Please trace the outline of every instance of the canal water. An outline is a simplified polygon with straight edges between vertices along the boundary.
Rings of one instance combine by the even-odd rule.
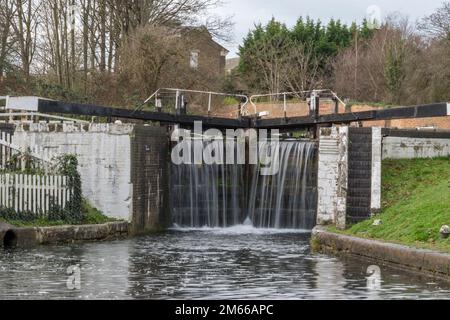
[[[26,250],[0,251],[0,299],[205,299],[431,299],[437,298],[450,299],[450,283],[383,266],[375,266],[370,262],[352,259],[341,259],[325,255],[311,254],[309,245],[310,233],[297,231],[260,230],[247,225],[222,229],[198,229],[172,230],[162,234],[121,241],[42,247]]]

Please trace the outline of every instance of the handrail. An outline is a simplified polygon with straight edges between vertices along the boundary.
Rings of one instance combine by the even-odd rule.
[[[0,117],[4,117],[6,118],[10,117],[23,116],[36,116],[45,118],[58,120],[85,124],[89,124],[90,122],[88,121],[70,118],[66,117],[58,116],[36,112],[9,112],[5,113],[0,113]]]
[[[286,114],[287,110],[287,101],[286,99],[288,95],[293,96],[291,95],[306,94],[314,94],[329,93],[343,105],[346,107],[346,103],[345,103],[338,97],[336,93],[329,89],[322,89],[318,90],[299,91],[289,92],[284,92],[268,94],[252,95],[249,100],[255,111],[255,114],[257,114],[257,107],[255,102],[254,99],[259,98],[266,97],[279,96],[283,96],[283,106],[285,114]]]
[[[27,151],[20,147],[12,143],[7,141],[0,138],[0,145],[1,145],[12,150],[17,152],[21,154],[25,154],[28,153],[31,157],[48,164],[53,164],[51,160],[44,157],[37,153],[33,150]]]
[[[211,91],[191,90],[187,89],[167,88],[160,88],[151,95],[140,105],[131,113],[134,114],[142,110],[144,106],[148,103],[155,97],[155,109],[158,105],[158,94],[162,91],[170,91],[175,93],[176,102],[175,103],[176,108],[178,108],[178,102],[179,94],[184,92],[189,93],[208,94],[208,116],[211,111],[212,103],[212,96],[215,95],[215,96],[232,97],[245,99],[244,104],[240,107],[240,111],[243,116],[243,111],[246,106],[249,102],[248,96],[240,94],[232,94],[216,92]]]

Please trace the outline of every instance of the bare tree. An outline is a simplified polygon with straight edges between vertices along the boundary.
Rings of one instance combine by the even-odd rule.
[[[181,42],[177,33],[170,29],[163,27],[152,27],[148,26],[136,30],[133,36],[129,36],[125,41],[121,51],[121,74],[128,80],[129,84],[144,95],[157,89],[161,82],[164,69],[169,66],[174,67],[180,62],[181,57]]]
[[[8,56],[10,52],[13,42],[11,38],[11,29],[13,20],[14,12],[14,5],[13,1],[9,0],[5,0],[0,3],[0,78],[4,77],[3,76],[7,61]]]
[[[15,18],[13,23],[14,35],[17,41],[18,48],[17,51],[21,64],[21,68],[26,78],[30,76],[31,66],[36,52],[37,36],[37,31],[39,24],[38,14],[40,3],[32,0],[15,0],[16,12]]]
[[[123,46],[130,45],[131,38],[142,37],[142,30],[163,27],[171,32],[179,34],[188,26],[196,26],[205,25],[211,34],[222,39],[230,35],[229,30],[232,24],[228,18],[222,19],[211,15],[209,10],[220,5],[222,0],[1,0],[0,5],[0,75],[2,75],[6,62],[22,72],[26,79],[33,80],[38,79],[56,85],[53,91],[65,94],[67,89],[74,93],[82,92],[87,96],[106,90],[101,89],[110,81],[112,87],[118,80],[122,70],[129,70],[130,54]],[[149,55],[146,63],[158,65],[165,64],[166,46],[162,45],[144,52]],[[164,77],[158,67],[155,67],[156,74],[145,76],[150,80],[149,87],[153,86],[156,80],[149,79],[170,79],[171,69],[164,70]],[[171,51],[170,55],[172,62],[176,54]],[[189,75],[185,78],[192,82],[193,77]],[[125,54],[123,66],[121,54]],[[173,79],[181,79],[184,77],[179,75]],[[158,56],[154,62],[148,62]],[[145,61],[147,57],[138,57]],[[161,53],[153,52],[161,49]],[[174,70],[180,71],[178,67]]]
[[[277,94],[281,92],[283,88],[285,76],[286,66],[288,59],[286,52],[290,49],[291,43],[285,36],[279,36],[262,40],[255,43],[253,45],[246,53],[245,59],[251,62],[253,72],[248,76],[253,77],[258,77],[258,81],[261,85],[261,89],[267,90],[270,94]]]
[[[432,14],[424,18],[419,24],[419,28],[427,34],[439,38],[450,38],[450,2],[446,1],[438,10]]]
[[[377,30],[371,38],[367,41],[359,44],[358,55],[358,60],[355,59],[355,48],[351,47],[343,51],[338,55],[333,64],[334,74],[334,88],[342,95],[360,101],[384,102],[388,103],[397,102],[404,98],[404,82],[406,75],[406,61],[418,48],[415,42],[414,30],[409,23],[407,19],[397,15],[389,17],[380,30]],[[358,82],[349,81],[349,79],[355,79],[355,73]]]
[[[283,70],[285,84],[289,90],[294,92],[303,91],[309,91],[318,88],[321,78],[319,65],[319,61],[316,55],[314,54],[312,46],[307,46],[304,44],[295,44],[287,50],[287,58]]]

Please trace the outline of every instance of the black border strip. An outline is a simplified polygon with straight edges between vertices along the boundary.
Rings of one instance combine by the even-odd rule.
[[[450,130],[446,131],[431,131],[427,130],[405,129],[393,129],[386,128],[382,129],[382,136],[393,137],[418,138],[430,139],[450,139]],[[450,123],[450,117],[449,120]]]

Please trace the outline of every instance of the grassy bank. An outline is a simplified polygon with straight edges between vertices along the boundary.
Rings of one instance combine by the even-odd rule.
[[[87,201],[82,201],[82,207],[83,219],[75,224],[77,225],[98,224],[102,224],[110,222],[114,222],[118,220],[106,217],[103,213],[98,210],[90,205]],[[52,220],[45,218],[41,218],[33,220],[15,220],[2,218],[0,217],[0,222],[2,222],[19,227],[36,227],[59,226],[72,224],[74,223],[66,221],[58,220]]]
[[[353,226],[344,233],[361,237],[375,239],[404,244],[421,248],[427,248],[450,253],[450,239],[440,239],[439,232],[442,225],[450,225],[450,159],[446,158],[442,159],[389,160],[383,162],[382,190],[383,212],[372,219]],[[374,219],[382,219],[382,226],[373,226]]]

